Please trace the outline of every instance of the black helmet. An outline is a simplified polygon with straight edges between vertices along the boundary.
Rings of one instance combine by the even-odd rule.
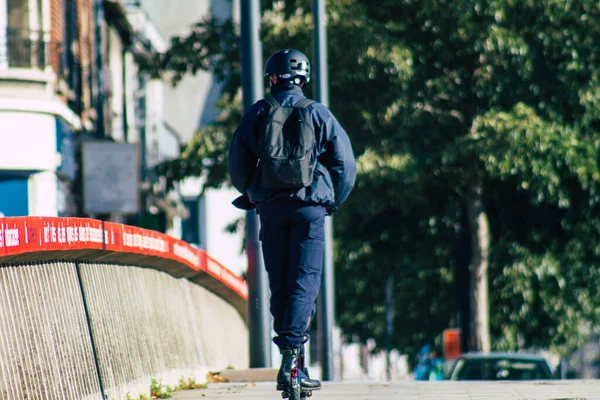
[[[267,76],[274,74],[285,80],[292,80],[296,77],[303,78],[307,84],[310,80],[310,63],[307,57],[300,51],[293,49],[283,49],[271,55],[265,64],[264,75]]]

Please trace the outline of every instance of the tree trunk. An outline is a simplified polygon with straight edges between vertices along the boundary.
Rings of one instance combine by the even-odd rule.
[[[472,250],[472,256],[469,268],[470,272],[470,318],[469,351],[490,352],[489,305],[488,280],[488,266],[490,235],[488,219],[483,207],[483,189],[480,181],[470,184],[467,189],[466,207]]]

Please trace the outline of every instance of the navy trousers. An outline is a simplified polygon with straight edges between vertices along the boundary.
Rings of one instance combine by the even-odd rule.
[[[270,296],[270,310],[274,320],[274,329],[278,336],[273,339],[281,351],[299,348],[308,337],[310,324],[315,312],[315,303],[320,287],[323,263],[324,241],[324,229],[325,207],[287,199],[279,199],[268,203],[260,203],[259,214],[261,224],[260,233],[265,267],[269,278]]]

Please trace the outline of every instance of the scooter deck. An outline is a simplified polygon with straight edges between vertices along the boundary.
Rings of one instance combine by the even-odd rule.
[[[310,391],[304,391],[304,389],[301,393],[301,398],[305,398],[313,396],[312,395],[312,390]],[[282,399],[288,399],[290,396],[290,394],[288,390],[286,389],[287,390],[283,390],[281,395],[282,397]]]
[[[278,391],[289,391],[289,389],[288,385],[285,385],[277,384],[276,389]],[[311,392],[315,390],[320,390],[320,387],[316,388],[306,389],[302,389],[303,392]]]

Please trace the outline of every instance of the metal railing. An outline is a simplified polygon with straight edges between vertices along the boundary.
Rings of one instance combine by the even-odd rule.
[[[27,30],[12,28],[0,28],[0,62],[10,67],[23,68],[31,68],[44,69],[49,63],[51,44],[49,32]]]
[[[62,399],[95,400],[149,397],[153,378],[173,387],[190,376],[202,380],[208,372],[229,367],[248,368],[248,332],[245,320],[247,289],[244,281],[199,249],[167,235],[130,226],[89,219],[23,217],[19,218],[0,218],[0,399]]]

